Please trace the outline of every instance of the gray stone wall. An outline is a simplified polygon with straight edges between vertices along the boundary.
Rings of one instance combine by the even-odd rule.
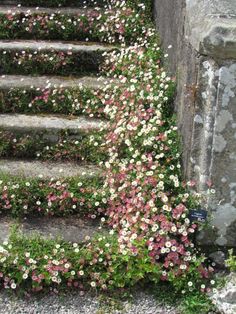
[[[172,44],[172,49],[168,50],[170,71],[177,76],[177,94],[175,102],[175,106],[178,116],[178,121],[183,143],[183,162],[186,179],[196,179],[198,190],[203,193],[208,189],[207,182],[212,181],[216,190],[216,194],[208,194],[205,199],[204,204],[213,214],[212,223],[213,229],[201,234],[198,239],[205,244],[214,244],[227,247],[236,246],[236,0],[154,0],[154,9],[156,25],[159,31],[164,49]]]

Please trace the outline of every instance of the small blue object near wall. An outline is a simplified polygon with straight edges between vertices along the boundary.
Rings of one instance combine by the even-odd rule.
[[[195,210],[190,210],[189,213],[189,218],[191,222],[205,222],[207,218],[207,211],[203,209],[197,209]]]

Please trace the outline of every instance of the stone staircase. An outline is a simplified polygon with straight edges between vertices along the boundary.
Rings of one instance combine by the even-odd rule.
[[[76,91],[84,89],[97,92],[111,83],[104,79],[97,80],[99,68],[103,60],[103,53],[117,49],[117,47],[97,42],[74,41],[40,40],[32,33],[27,39],[14,37],[0,40],[0,157],[0,177],[7,177],[15,182],[22,177],[32,180],[42,179],[49,180],[72,178],[80,182],[81,178],[101,177],[104,173],[99,163],[94,163],[88,158],[91,146],[86,147],[85,154],[71,160],[58,160],[54,157],[41,159],[36,157],[39,147],[61,146],[61,134],[65,134],[65,142],[76,141],[80,147],[80,141],[89,142],[90,134],[96,134],[100,129],[105,132],[108,122],[103,118],[92,117],[85,114],[63,114],[55,109],[53,113],[46,109],[40,109],[39,113],[35,114],[20,107],[21,97],[32,97],[31,101],[35,100],[35,93],[42,90],[46,91],[64,89]],[[25,217],[18,222],[24,232],[38,231],[47,236],[63,236],[65,240],[82,241],[84,236],[92,235],[98,228],[94,221],[83,220],[77,215],[70,218],[55,218],[39,217]],[[27,14],[46,14],[51,15],[55,13],[70,16],[78,16],[88,14],[92,9],[93,1],[90,8],[82,8],[83,1],[77,1],[77,6],[57,8],[41,8],[17,6],[17,1],[0,1],[0,15],[19,14],[23,16]],[[8,237],[10,225],[16,223],[14,219],[4,215],[0,219],[0,241]],[[8,142],[8,136],[16,142],[20,139],[31,139],[30,149],[21,151],[20,156],[16,151],[12,143]],[[8,98],[9,92],[20,91],[19,97],[14,101]],[[55,55],[60,62],[60,57],[65,61],[58,65],[51,65]],[[42,192],[35,190],[35,199]],[[102,5],[104,1],[98,1],[97,5]],[[65,58],[69,55],[70,59],[68,63]],[[27,1],[18,1],[22,4]],[[69,0],[62,3],[67,4]]]

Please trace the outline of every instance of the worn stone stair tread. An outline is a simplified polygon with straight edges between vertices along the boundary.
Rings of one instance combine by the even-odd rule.
[[[19,176],[31,178],[46,178],[44,179],[52,178],[56,179],[68,177],[96,177],[102,175],[102,171],[98,166],[92,165],[80,165],[73,163],[66,162],[62,163],[56,162],[48,162],[21,160],[14,160],[0,159],[0,178],[2,173],[2,175]]]
[[[71,216],[67,218],[53,217],[33,217],[22,219],[21,221],[17,221],[8,217],[0,217],[0,242],[7,240],[9,236],[11,226],[15,224],[19,225],[19,230],[24,234],[28,236],[32,235],[33,233],[37,233],[41,234],[44,238],[53,238],[55,239],[59,237],[66,241],[74,242],[79,243],[85,241],[85,237],[91,237],[95,235],[99,230],[99,224],[97,220],[90,220],[82,219],[76,216]]]
[[[95,131],[107,126],[107,122],[94,118],[90,118],[83,116],[75,117],[71,117],[63,115],[37,115],[15,114],[0,114],[0,129],[15,131],[24,132],[28,132],[33,131],[35,132],[46,131],[54,134],[62,131],[67,130],[74,134],[86,133],[91,131]]]
[[[100,51],[107,52],[118,48],[114,46],[106,44],[102,44],[95,42],[88,42],[90,43],[75,41],[59,41],[29,40],[0,40],[0,50],[4,51],[4,50],[8,51],[12,50],[13,51],[23,51],[27,50],[32,51],[58,51],[67,52],[69,51],[77,53],[86,53]]]
[[[3,90],[12,88],[16,88],[29,89],[33,87],[38,88],[64,87],[73,88],[84,86],[85,88],[100,89],[104,88],[106,85],[110,84],[115,80],[105,78],[101,78],[90,76],[86,76],[78,78],[74,77],[50,76],[37,76],[33,77],[29,76],[13,75],[2,75],[0,78],[0,90]]]
[[[0,14],[14,14],[18,13],[31,14],[40,14],[45,13],[50,15],[51,14],[55,14],[57,13],[61,15],[79,15],[77,16],[85,15],[89,15],[89,13],[94,11],[94,9],[90,8],[83,9],[85,8],[71,7],[52,8],[44,7],[30,7],[20,6],[20,7],[12,5],[2,5],[0,2]],[[97,8],[96,11],[98,10]]]

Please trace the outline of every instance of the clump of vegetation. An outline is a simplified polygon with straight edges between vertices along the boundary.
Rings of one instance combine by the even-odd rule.
[[[156,285],[151,285],[150,292],[157,300],[160,304],[172,306],[176,308],[178,313],[185,314],[195,314],[196,312],[200,314],[214,313],[218,313],[216,308],[212,301],[206,294],[201,292],[194,289],[185,289],[181,291],[176,291],[170,284],[165,282],[166,283],[159,283]],[[214,286],[216,282],[212,281],[212,285]]]
[[[51,83],[48,81],[43,88],[37,88],[33,86],[29,89],[12,88],[9,90],[3,90],[0,94],[0,111],[3,113],[22,113],[27,114],[50,113],[72,115],[77,116],[81,114],[91,117],[98,117],[105,118],[106,116],[105,109],[107,101],[104,95],[108,95],[112,92],[106,86],[102,86],[102,89],[93,89],[87,88],[81,84],[81,86],[70,88],[66,88],[62,86],[51,86]]]
[[[32,158],[41,160],[62,161],[69,161],[78,162],[78,161],[98,163],[107,159],[107,155],[102,146],[103,140],[103,136],[102,132],[91,132],[91,134],[80,134],[75,136],[68,131],[62,132],[56,136],[56,140],[53,142],[50,141],[50,132],[32,132],[29,134],[16,134],[15,132],[3,131],[0,130],[0,157],[23,158]]]
[[[31,179],[33,178],[16,177],[12,177],[1,175],[0,184],[0,213],[10,215],[14,217],[22,217],[28,215],[35,215],[52,217],[53,216],[67,216],[71,214],[77,214],[82,217],[86,217],[94,219],[99,216],[106,206],[106,195],[104,189],[102,189],[103,179],[94,177],[88,178],[85,176],[78,178],[75,177],[70,179],[53,180],[41,178]]]
[[[229,252],[229,257],[226,261],[226,266],[230,268],[231,271],[236,272],[236,257],[233,253],[233,249],[232,248]]]

